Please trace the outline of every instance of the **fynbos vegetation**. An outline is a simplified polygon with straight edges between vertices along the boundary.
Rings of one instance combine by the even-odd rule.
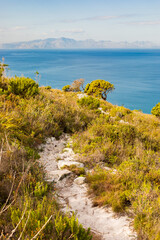
[[[38,145],[44,142],[46,137],[53,136],[58,137],[64,132],[73,133],[79,129],[83,130],[93,117],[90,113],[85,114],[83,110],[77,110],[74,103],[70,105],[71,100],[68,96],[64,96],[60,91],[54,91],[49,88],[39,88],[37,83],[30,79],[23,77],[17,77],[10,79],[6,78],[3,74],[4,69],[1,67],[0,86],[0,238],[3,239],[63,239],[92,239],[89,229],[87,232],[79,223],[75,216],[62,215],[59,211],[58,206],[54,197],[54,186],[44,181],[44,174],[43,170],[39,165],[37,161],[39,157],[38,152]]]
[[[101,114],[97,116],[87,128],[85,131],[74,135],[74,150],[80,154],[80,158],[85,164],[93,169],[91,173],[86,177],[90,188],[89,192],[95,195],[94,202],[95,205],[103,205],[112,206],[112,209],[116,212],[125,212],[134,218],[134,226],[138,234],[138,239],[160,239],[160,209],[159,201],[160,195],[160,173],[159,169],[160,165],[160,120],[154,116],[141,113],[137,111],[131,111],[123,107],[114,106],[105,101],[101,101],[100,105],[103,110]]]
[[[23,77],[17,77],[9,79],[4,76],[4,67],[1,63],[0,78],[0,229],[1,239],[48,239],[63,240],[67,239],[76,240],[88,240],[92,238],[89,230],[85,230],[78,222],[75,216],[62,215],[59,211],[54,195],[54,186],[45,182],[43,169],[38,165],[38,146],[45,141],[46,137],[53,136],[57,138],[64,132],[72,135],[74,151],[79,153],[80,158],[88,169],[92,169],[87,175],[87,181],[89,185],[89,193],[94,194],[94,204],[111,206],[115,212],[121,212],[129,214],[134,220],[134,226],[138,234],[138,239],[160,239],[160,121],[158,117],[141,113],[137,111],[132,111],[123,107],[114,106],[102,99],[106,99],[108,92],[112,90],[114,86],[108,82],[102,87],[99,80],[95,88],[95,81],[86,87],[85,92],[91,96],[78,99],[77,95],[84,81],[79,81],[72,85],[72,92],[68,85],[63,91],[54,90],[49,87],[39,87],[37,83],[30,79]],[[85,174],[84,168],[77,172],[76,166],[71,166],[76,175]]]
[[[152,113],[154,115],[158,117],[160,117],[160,103],[156,104],[156,106],[152,108],[151,114]]]

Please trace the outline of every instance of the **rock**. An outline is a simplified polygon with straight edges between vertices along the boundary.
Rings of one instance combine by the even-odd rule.
[[[64,154],[66,152],[70,154],[74,154],[74,153],[72,149],[73,148],[64,148],[63,151]]]
[[[72,172],[66,169],[62,169],[64,170],[60,170],[50,171],[48,174],[48,181],[50,182],[54,182],[52,181],[57,182],[72,174]]]
[[[81,94],[77,94],[77,97],[80,99],[84,97],[87,97],[87,94],[85,93],[79,93]]]
[[[74,165],[80,168],[84,167],[83,163],[81,163],[74,161],[67,161],[61,160],[59,161],[58,162],[58,169],[62,169],[63,167],[68,166]]]
[[[64,148],[63,151],[64,152],[60,154],[61,159],[64,159],[68,161],[73,161],[74,158],[75,160],[75,155],[72,149],[70,148]]]
[[[106,115],[109,115],[109,113],[104,111],[103,110],[102,108],[98,108],[101,112],[102,113]]]
[[[105,167],[103,168],[107,171],[113,170],[109,167]]]
[[[84,184],[85,180],[85,177],[79,177],[75,179],[74,182],[75,183],[79,185],[80,185]]]
[[[108,171],[112,172],[112,174],[116,174],[118,172],[116,171],[118,170],[114,169],[108,167],[104,167],[105,170]]]
[[[119,122],[120,123],[125,124],[129,124],[129,123],[121,119]]]

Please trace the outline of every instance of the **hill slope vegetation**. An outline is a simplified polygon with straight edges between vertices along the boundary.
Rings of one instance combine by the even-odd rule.
[[[44,181],[44,174],[43,169],[39,167],[37,160],[39,158],[38,147],[41,143],[45,142],[45,138],[53,136],[57,138],[63,133],[68,133],[72,136],[74,151],[79,154],[80,159],[91,171],[87,175],[87,181],[89,185],[89,193],[94,194],[94,205],[103,205],[112,206],[113,210],[118,213],[126,213],[134,219],[134,226],[138,234],[138,239],[160,239],[160,123],[160,119],[155,116],[149,115],[136,111],[132,111],[123,107],[115,106],[106,101],[95,98],[87,97],[78,100],[77,92],[65,92],[43,87],[40,88],[29,79],[21,78],[7,79],[1,73],[0,78],[0,204],[1,210],[0,227],[1,239],[33,239],[40,230],[41,234],[35,239],[78,239],[91,239],[90,233],[84,230],[76,221],[75,217],[62,216],[58,211],[58,206],[53,196],[54,186]],[[24,94],[23,88],[27,88],[23,83],[24,81],[28,86],[28,91]],[[29,88],[32,83],[34,90]],[[77,228],[76,232],[72,231]]]

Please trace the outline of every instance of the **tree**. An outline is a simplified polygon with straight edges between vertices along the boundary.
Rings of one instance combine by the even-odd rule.
[[[84,92],[88,94],[89,95],[93,95],[93,96],[101,98],[105,100],[107,99],[107,94],[113,90],[114,90],[114,85],[107,81],[98,79],[99,80],[95,80],[90,83],[86,85]]]
[[[84,82],[84,79],[81,78],[79,79],[74,80],[72,84],[71,85],[67,85],[62,88],[63,91],[66,92],[80,92],[82,87],[82,90],[84,90],[83,86]]]
[[[160,101],[157,105],[156,103],[156,106],[152,108],[151,113],[156,116],[159,117],[160,117]]]
[[[78,92],[80,92],[82,87],[83,91],[84,90],[83,86],[84,82],[84,80],[85,79],[82,78],[74,80],[70,87],[71,89],[71,91]]]

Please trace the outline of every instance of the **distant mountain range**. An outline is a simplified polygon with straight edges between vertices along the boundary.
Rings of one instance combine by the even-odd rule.
[[[98,49],[103,48],[101,49],[108,48],[160,48],[160,46],[148,41],[136,41],[131,43],[126,41],[122,42],[104,41],[96,41],[91,39],[85,40],[76,40],[68,38],[62,38],[64,37],[60,38],[50,38],[42,40],[43,39],[38,40],[23,42],[9,43],[5,44],[1,44],[0,47],[2,49]]]

